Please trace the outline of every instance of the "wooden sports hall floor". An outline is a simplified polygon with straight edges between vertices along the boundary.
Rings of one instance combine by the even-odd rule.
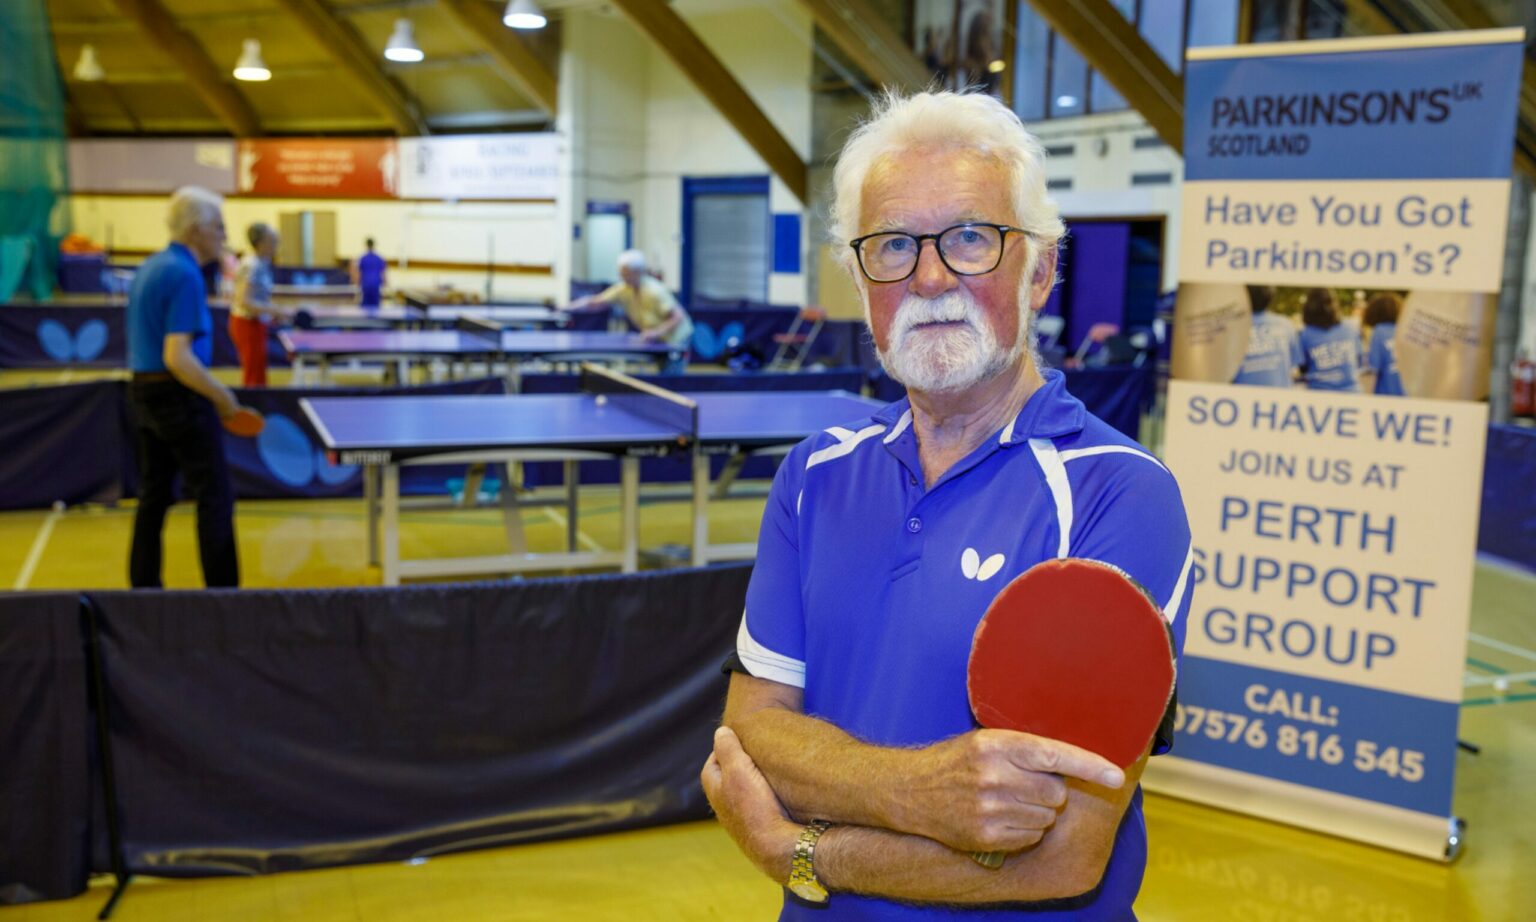
[[[1481,755],[1460,754],[1454,806],[1469,823],[1466,851],[1457,863],[1446,866],[1158,796],[1146,798],[1152,855],[1137,912],[1143,922],[1519,922],[1536,918],[1536,683],[1519,682],[1500,694],[1487,685],[1468,686],[1459,735],[1483,748]],[[410,865],[376,865],[248,878],[135,882],[113,916],[115,920],[169,922],[396,922],[480,922],[553,919],[639,921],[775,918],[780,891],[753,870],[712,821],[625,833],[459,854]],[[237,517],[244,585],[308,587],[377,584],[378,572],[366,567],[361,501],[242,501]],[[132,508],[122,507],[0,513],[0,589],[123,588]],[[1482,560],[1476,575],[1467,675],[1474,678],[1536,670],[1536,577]],[[489,510],[407,514],[404,535],[410,555],[496,552],[503,535],[497,514]],[[0,921],[72,922],[93,919],[109,892],[108,881],[100,880],[76,899],[0,909]],[[174,510],[166,528],[167,583],[175,588],[200,586],[190,506]],[[642,544],[649,547],[688,540],[687,505],[669,502],[642,508]],[[746,540],[755,535],[760,497],[712,504],[714,541]],[[598,492],[585,501],[580,529],[592,540],[609,547],[617,538],[616,497]],[[533,549],[556,547],[564,532],[552,518],[532,512],[528,538]],[[6,374],[0,385],[26,385]]]

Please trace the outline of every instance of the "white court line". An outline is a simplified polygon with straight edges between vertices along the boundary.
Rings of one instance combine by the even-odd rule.
[[[56,524],[63,515],[63,510],[53,509],[46,517],[32,545],[13,586],[13,590],[25,590],[31,581]]]
[[[1536,661],[1536,651],[1531,650],[1513,645],[1469,631],[1468,637],[1472,641],[1494,649],[1530,660]]]
[[[601,552],[604,548],[584,532],[578,529],[576,534],[578,543],[588,551]],[[567,528],[568,520],[563,514],[550,507],[544,507],[543,511],[547,517],[563,530]]]
[[[1507,685],[1536,681],[1536,671],[1529,672],[1495,675],[1474,674],[1468,673],[1464,682],[1464,687],[1485,686],[1492,686],[1501,682]]]

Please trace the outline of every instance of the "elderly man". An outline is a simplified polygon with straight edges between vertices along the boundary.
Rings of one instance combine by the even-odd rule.
[[[1025,906],[1034,920],[1127,920],[1146,865],[1146,839],[1137,784],[1146,756],[1125,771],[1090,753],[1048,738],[974,727],[964,677],[973,630],[995,593],[1014,576],[1040,561],[1066,556],[1102,559],[1127,571],[1153,593],[1173,624],[1178,644],[1188,603],[1190,536],[1177,485],[1158,461],[1091,415],[1064,388],[1061,373],[1038,369],[1031,346],[1033,318],[1052,288],[1062,223],[1044,190],[1040,146],[1007,108],[986,95],[926,94],[886,98],[846,145],[835,173],[834,225],[847,248],[880,359],[909,396],[868,419],[815,436],[786,457],[767,503],[723,721],[701,780],[722,824],[757,867],[789,888],[782,919],[912,919],[1009,917]],[[969,857],[972,851],[1008,851],[1002,868],[991,871]],[[1028,670],[1030,650],[1019,650],[1019,667]],[[1155,748],[1167,747],[1167,720]]]
[[[569,306],[576,311],[620,305],[630,322],[646,340],[666,343],[676,351],[663,370],[667,374],[680,374],[686,369],[686,354],[692,340],[693,326],[691,319],[664,284],[648,274],[645,256],[640,250],[630,249],[620,254],[617,261],[621,281],[597,294],[577,299]]]
[[[131,380],[129,394],[133,414],[140,482],[130,560],[130,582],[136,589],[161,587],[162,533],[165,515],[175,499],[173,486],[177,473],[197,504],[197,530],[202,570],[208,587],[238,585],[238,566],[233,516],[233,490],[225,457],[221,421],[242,409],[232,392],[209,373],[212,354],[212,322],[200,265],[218,259],[226,239],[221,197],[203,188],[185,187],[173,193],[168,213],[171,244],[142,263],[128,292],[127,325]]]

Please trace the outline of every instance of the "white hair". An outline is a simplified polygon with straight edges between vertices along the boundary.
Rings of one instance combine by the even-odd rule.
[[[974,152],[1001,162],[1011,175],[1014,225],[1026,231],[1039,245],[1031,248],[1027,277],[1031,274],[1039,253],[1053,250],[1065,231],[1056,203],[1047,195],[1043,168],[1044,150],[1038,140],[1026,130],[1017,115],[992,96],[979,92],[922,92],[907,97],[889,89],[875,104],[871,116],[852,133],[843,148],[834,172],[834,196],[831,213],[834,248],[843,267],[861,281],[853,251],[845,244],[858,236],[862,192],[870,170],[882,160],[910,150],[932,149]]]
[[[194,227],[214,220],[220,215],[224,200],[222,196],[205,188],[196,186],[185,186],[176,190],[170,198],[167,216],[167,224],[173,238],[179,238]]]
[[[646,269],[647,263],[645,254],[640,249],[629,249],[622,252],[619,256],[617,262],[619,269],[623,270],[627,269],[642,272]]]

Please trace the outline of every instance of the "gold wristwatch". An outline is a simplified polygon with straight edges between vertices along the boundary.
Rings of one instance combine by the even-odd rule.
[[[817,878],[814,867],[814,852],[820,838],[832,824],[826,821],[815,820],[805,826],[795,844],[787,887],[797,897],[811,903],[826,903],[830,897],[827,889]]]

